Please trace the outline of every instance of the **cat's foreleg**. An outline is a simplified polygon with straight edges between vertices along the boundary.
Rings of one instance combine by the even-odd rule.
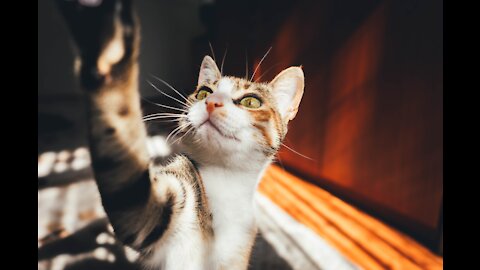
[[[180,183],[167,177],[161,178],[162,183],[156,184],[158,177],[151,177],[150,160],[146,145],[146,130],[143,122],[138,87],[139,26],[129,0],[79,1],[58,0],[58,5],[65,18],[77,47],[80,61],[79,72],[79,79],[87,98],[88,133],[93,170],[101,196],[103,205],[118,238],[127,244],[140,249],[149,245],[160,238],[175,213],[175,206],[183,199]]]

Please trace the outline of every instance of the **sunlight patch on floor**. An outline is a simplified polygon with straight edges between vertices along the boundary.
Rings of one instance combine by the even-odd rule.
[[[50,151],[42,153],[38,157],[38,178],[42,178],[51,175],[55,175],[88,169],[91,163],[90,154],[87,147],[80,147],[73,150],[69,150],[67,149],[56,152]],[[147,148],[151,158],[168,156],[171,152],[171,148],[167,144],[164,136],[157,135],[155,136],[148,137],[147,142]]]
[[[309,228],[294,219],[265,196],[257,192],[256,197],[257,208],[256,209],[256,217],[259,229],[266,240],[271,243],[280,256],[281,256],[295,269],[301,270],[306,269],[328,269],[349,270],[360,269],[343,256],[338,251]]]

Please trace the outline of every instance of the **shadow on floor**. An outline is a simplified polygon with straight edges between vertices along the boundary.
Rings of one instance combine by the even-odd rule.
[[[108,220],[105,218],[101,218],[92,221],[85,227],[66,237],[62,238],[51,236],[38,250],[38,255],[39,269],[49,269],[48,265],[50,261],[64,255],[69,255],[63,269],[68,270],[96,270],[105,269],[134,270],[141,269],[138,263],[132,261],[126,253],[125,249],[117,240],[106,242],[99,242],[99,236],[109,235],[113,240],[114,236],[108,230]],[[256,241],[252,254],[249,269],[266,269],[287,270],[291,269],[290,267],[260,235],[258,235]]]
[[[79,270],[114,269],[120,270],[141,269],[129,256],[125,249],[108,230],[108,220],[104,218],[97,218],[91,220],[81,228],[68,235],[61,229],[52,230],[48,235],[39,240],[38,259],[38,270],[59,269]],[[39,101],[39,154],[48,151],[71,150],[78,147],[87,145],[83,104],[80,98],[71,96],[56,100],[45,100]],[[39,201],[39,209],[46,210],[42,212],[50,223],[62,223],[64,214],[76,214],[72,211],[78,211],[80,204],[92,204],[91,209],[95,208],[93,202],[85,202],[85,198],[98,195],[94,194],[78,194],[82,189],[74,191],[71,185],[88,185],[93,176],[90,167],[82,170],[65,172],[57,174],[53,173],[39,179],[38,188],[39,195],[51,192],[56,195],[45,201]],[[273,248],[262,236],[258,235],[252,254],[249,269],[266,269],[287,270],[291,268],[286,261],[279,256]],[[150,133],[165,132],[165,127],[159,123],[152,123],[149,127]],[[112,240],[108,242],[97,241],[100,235],[109,235]],[[146,113],[155,112],[159,109],[146,107]],[[56,208],[51,208],[50,202],[56,205],[63,204]],[[77,199],[71,199],[72,195],[76,195]],[[84,197],[83,201],[77,197]]]

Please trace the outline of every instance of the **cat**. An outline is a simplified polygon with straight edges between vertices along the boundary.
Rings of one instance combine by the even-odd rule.
[[[304,90],[304,75],[301,67],[290,67],[281,72],[269,83],[252,82],[246,79],[222,75],[213,59],[206,55],[201,65],[195,91],[184,99],[185,107],[179,109],[177,131],[181,134],[182,154],[178,154],[162,165],[152,162],[146,147],[147,134],[141,111],[138,87],[139,23],[129,0],[101,1],[95,5],[85,6],[75,1],[57,0],[77,47],[80,61],[78,66],[79,78],[87,100],[89,149],[92,157],[92,167],[104,209],[118,239],[140,253],[140,260],[147,269],[247,269],[251,251],[257,231],[253,214],[255,189],[264,171],[272,161],[286,135],[288,122],[295,118]]]

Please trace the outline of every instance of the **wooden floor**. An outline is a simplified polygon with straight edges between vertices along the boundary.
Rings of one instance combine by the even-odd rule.
[[[360,211],[320,188],[314,185],[304,181],[273,165],[267,171],[264,178],[259,186],[259,191],[270,199],[295,219],[307,226],[332,245],[346,257],[362,268],[371,270],[380,269],[443,269],[443,258],[436,255],[409,237],[395,230],[376,219]]]

